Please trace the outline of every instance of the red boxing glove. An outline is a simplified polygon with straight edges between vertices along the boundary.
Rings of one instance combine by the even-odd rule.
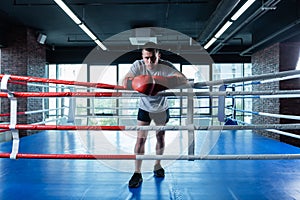
[[[148,95],[152,95],[152,93],[154,85],[154,81],[152,77],[148,75],[141,75],[134,78],[133,77],[132,84],[132,88],[137,91],[144,94]]]
[[[136,77],[132,80],[132,88],[137,91],[144,94],[153,96],[155,95],[159,92],[167,89],[174,88],[175,88],[185,83],[182,79],[181,77],[173,76],[164,77],[162,76],[153,76],[145,75],[141,75]]]

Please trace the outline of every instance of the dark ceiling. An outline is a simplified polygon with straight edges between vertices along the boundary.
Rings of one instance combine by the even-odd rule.
[[[132,0],[65,0],[66,4],[70,7],[104,43],[110,49],[122,46],[130,45],[128,37],[132,36],[134,28],[151,27],[152,33],[157,39],[158,43],[168,42],[173,45],[190,45],[196,43],[204,46],[223,24],[244,4],[246,0]],[[219,55],[224,57],[248,57],[254,52],[275,43],[285,41],[300,42],[300,0],[256,0],[252,6],[236,21],[229,28],[207,51],[211,55]],[[5,45],[5,39],[9,34],[9,30],[16,25],[23,25],[34,29],[39,33],[47,35],[46,44],[51,49],[68,49],[71,57],[72,50],[96,47],[95,43],[51,0],[0,0],[0,44]],[[175,30],[186,37],[181,37],[166,30]]]

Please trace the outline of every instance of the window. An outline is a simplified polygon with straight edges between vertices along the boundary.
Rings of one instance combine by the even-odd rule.
[[[237,118],[241,120],[242,120],[247,123],[251,123],[252,118],[252,114],[248,113],[238,113]],[[244,66],[244,77],[252,76],[252,64],[250,63],[245,63]],[[244,110],[252,111],[252,99],[250,98],[244,98],[243,100]],[[252,85],[244,85],[243,89],[245,90],[243,91],[252,91]],[[240,116],[241,114],[245,114],[241,116]]]
[[[57,110],[54,108],[57,108],[57,100],[54,98],[49,98],[48,100],[50,112],[49,110],[49,115],[50,119],[54,118],[53,119],[57,117],[57,114],[56,116]],[[48,70],[49,68],[48,77],[51,79],[56,79],[57,77],[57,70],[56,65],[49,65]],[[49,84],[49,92],[56,92],[56,84]]]
[[[129,120],[133,118],[135,119],[137,114],[137,110],[139,103],[139,98],[137,97],[125,97],[123,98],[119,98],[119,113],[121,117],[128,118],[122,121],[129,121],[127,120],[129,117]],[[122,85],[122,82],[125,76],[129,71],[132,64],[119,64],[118,71],[118,81],[119,85]],[[122,125],[124,125],[123,122]]]
[[[46,120],[52,123],[56,123],[56,119],[62,116],[68,116],[70,103],[71,101],[75,101],[76,109],[76,115],[86,115],[86,111],[87,103],[86,98],[75,98],[66,97],[62,98],[48,98],[49,112],[49,118]],[[65,80],[74,81],[87,82],[86,74],[87,76],[87,65],[81,64],[62,64],[58,65],[48,65],[48,77],[52,79]],[[57,88],[56,84],[49,84],[49,92],[64,92],[75,91],[75,87],[66,85],[60,85]],[[76,88],[76,92],[81,90]]]
[[[200,82],[209,81],[210,79],[210,74],[209,65],[183,65],[182,67],[182,71],[186,76],[189,80],[190,79],[194,80],[195,83]],[[197,115],[203,114],[208,115],[210,112],[210,108],[209,110],[210,104],[210,99],[209,97],[205,97],[201,96],[203,97],[198,97],[194,99],[194,114]],[[206,88],[202,89],[196,89],[193,91],[200,92],[209,91],[209,88]],[[187,104],[185,100],[184,103],[185,106]],[[186,110],[183,112],[186,113]]]
[[[180,125],[182,122],[182,110],[181,112],[182,104],[182,98],[174,97],[168,97],[168,102],[170,115],[170,119],[168,123],[170,125]],[[180,67],[182,66],[178,63],[172,63],[178,71],[181,71]],[[181,90],[177,89],[174,89],[169,91],[178,92]]]
[[[249,76],[251,75],[251,71],[252,65],[250,64],[244,64],[233,63],[229,64],[214,64],[213,67],[213,80],[227,79],[240,77]],[[225,107],[228,106],[235,107],[236,109],[243,110],[245,109],[245,106],[251,110],[250,107],[252,108],[252,101],[251,99],[243,98],[226,98],[225,101]],[[239,84],[232,84],[227,86],[228,90],[243,91],[243,90],[250,91],[252,89],[251,85],[246,86],[241,83],[237,83]],[[248,122],[251,117],[251,115],[249,115],[245,114],[248,117],[244,118],[244,114],[245,113],[237,112],[235,117],[239,120],[244,121],[246,118]],[[218,103],[218,99],[214,97],[213,102],[213,106],[216,108],[213,110],[213,114],[216,115],[218,114],[217,109]],[[233,111],[229,109],[225,109],[225,115],[230,117],[233,113]],[[219,89],[216,87],[214,87],[214,91],[216,91]]]
[[[296,70],[300,70],[300,48],[299,51],[299,56],[298,61],[296,66]]]
[[[92,97],[94,98],[89,98],[91,110],[90,108],[90,115],[96,117],[90,117],[88,123],[90,125],[117,125],[117,121],[114,116],[113,118],[112,116],[117,115],[117,98],[109,97]],[[117,85],[117,66],[115,65],[104,66],[102,65],[92,65],[90,66],[89,75],[89,81],[92,82],[102,83],[114,85]],[[96,89],[93,91],[100,92],[111,92],[114,90],[102,89]],[[101,120],[98,119],[101,118]]]

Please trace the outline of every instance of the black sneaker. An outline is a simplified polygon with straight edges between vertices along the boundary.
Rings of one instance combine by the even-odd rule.
[[[165,176],[165,172],[163,168],[162,169],[161,165],[156,164],[154,167],[154,171],[153,169],[154,175],[156,177],[164,177]]]
[[[135,188],[139,187],[143,180],[142,177],[141,173],[134,173],[129,182],[128,186],[131,188]]]

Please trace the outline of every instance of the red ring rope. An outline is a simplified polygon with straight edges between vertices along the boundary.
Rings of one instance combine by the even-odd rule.
[[[127,159],[125,160],[132,159],[136,159],[136,155],[100,155],[82,154],[28,154],[18,153],[16,156],[17,159],[21,158],[28,159],[88,159],[92,160],[97,159]],[[10,158],[10,153],[0,153],[0,158]]]
[[[6,117],[12,115],[9,113],[2,113],[1,115],[0,113],[0,117]],[[17,112],[17,115],[22,115],[26,114],[26,112]]]
[[[12,92],[12,93],[14,96],[15,97],[23,98],[32,97],[118,97],[122,96],[122,93],[118,92]],[[0,92],[0,97],[8,97],[8,93],[4,92]]]
[[[10,75],[9,82],[12,81],[18,81],[37,82],[48,83],[59,84],[72,85],[81,86],[98,88],[109,89],[116,89],[125,90],[125,88],[123,86],[115,85],[100,83],[81,82],[73,81],[62,80],[52,79],[42,78],[36,77],[18,76],[14,75]],[[4,76],[4,74],[0,74],[0,75],[1,80]],[[20,84],[22,83],[18,83],[16,84]]]
[[[16,124],[15,127],[15,129],[25,130],[29,129],[30,130],[125,130],[125,126],[83,126],[65,125],[42,125],[24,124]],[[0,129],[9,129],[10,124],[0,124]]]
[[[20,153],[16,155],[15,159],[21,159],[19,158],[30,159],[88,159],[93,160],[97,159],[108,160],[158,160],[156,159],[163,160],[254,160],[252,159],[261,160],[296,159],[300,159],[300,154],[236,154],[232,155],[228,154],[224,155],[208,155],[204,156],[200,155],[135,155],[131,154],[123,155],[110,154],[112,155],[104,154],[99,154],[95,155],[87,154],[26,154]],[[0,153],[0,158],[11,158],[11,154],[7,153]]]

